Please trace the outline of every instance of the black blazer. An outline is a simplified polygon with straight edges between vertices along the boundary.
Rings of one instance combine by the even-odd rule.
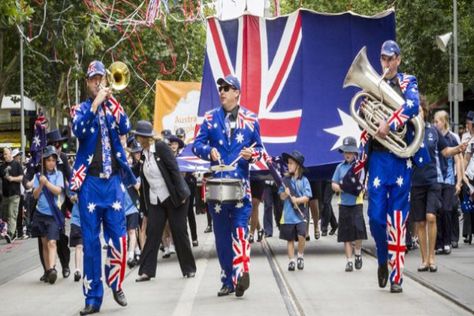
[[[155,142],[155,151],[154,155],[157,165],[161,172],[169,192],[172,204],[176,208],[182,205],[185,200],[190,196],[190,190],[179,170],[176,159],[172,151],[166,143],[160,140]],[[145,160],[143,152],[140,161],[140,176],[141,180],[140,193],[140,206],[148,208],[150,204],[149,189],[149,184],[143,172],[143,164]]]

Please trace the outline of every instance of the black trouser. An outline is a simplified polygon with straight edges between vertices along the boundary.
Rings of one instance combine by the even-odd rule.
[[[148,211],[148,216],[146,236],[147,236],[140,260],[139,275],[145,274],[150,277],[155,277],[156,273],[158,251],[166,221],[168,220],[181,270],[183,274],[192,272],[196,272],[196,266],[187,231],[186,216],[188,208],[189,199],[183,204],[177,208],[173,208],[169,198],[163,202],[156,205],[150,205]]]
[[[459,241],[460,233],[459,211],[459,204],[457,198],[455,200],[455,204],[453,207],[452,211],[450,212],[452,228],[451,231],[451,242],[457,242]]]
[[[468,238],[474,233],[474,213],[463,213],[463,237]]]
[[[337,225],[337,220],[334,214],[331,202],[334,193],[331,186],[331,181],[325,180],[322,184],[322,197],[320,201],[320,205],[321,231],[326,232],[328,229],[328,225],[330,224],[332,228],[336,228],[338,224]]]
[[[451,220],[452,216],[451,214],[453,207],[455,195],[455,189],[454,185],[443,184],[441,194],[442,204],[441,208],[438,212],[437,221],[437,230],[436,249],[440,249],[446,246],[450,246],[451,244],[452,225]]]
[[[190,193],[189,199],[187,216],[192,240],[194,241],[198,239],[197,235],[197,231],[196,220],[194,210],[194,204],[196,189],[196,183],[193,181],[186,181],[190,190],[191,195]]]
[[[62,268],[69,268],[70,258],[69,239],[67,235],[65,234],[63,230],[61,230],[59,235],[59,239],[56,244],[57,246],[57,252]],[[38,237],[38,247],[40,258],[41,263],[43,267],[44,271],[46,271],[43,254],[42,247],[43,247],[42,242],[40,237]]]

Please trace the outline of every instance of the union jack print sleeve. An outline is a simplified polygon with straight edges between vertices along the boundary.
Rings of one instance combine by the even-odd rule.
[[[118,126],[118,131],[120,135],[123,135],[129,132],[131,127],[129,119],[120,103],[112,96],[107,101],[107,105],[109,108],[112,114],[113,115]]]
[[[418,89],[417,80],[415,76],[404,74],[399,74],[400,88],[405,98],[405,102],[399,109],[394,112],[387,122],[389,125],[391,131],[395,131],[404,126],[407,121],[413,118],[418,115],[419,111],[419,93]]]
[[[255,120],[254,127],[254,139],[253,141],[256,145],[252,148],[252,156],[250,161],[251,163],[255,163],[257,162],[263,157],[264,151],[260,135],[260,129],[258,120]]]
[[[204,160],[211,161],[210,153],[212,148],[209,144],[209,127],[212,121],[212,113],[207,112],[202,123],[198,132],[195,139],[192,150],[195,155]]]
[[[88,100],[83,102],[78,106],[75,107],[74,115],[73,120],[73,132],[75,136],[79,139],[85,139],[93,135],[91,128],[93,124],[96,113],[92,112],[92,100]]]

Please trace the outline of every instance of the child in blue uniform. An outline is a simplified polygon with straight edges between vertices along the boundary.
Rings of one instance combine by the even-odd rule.
[[[77,282],[82,278],[81,270],[80,267],[83,260],[83,244],[81,227],[79,209],[78,199],[77,194],[72,194],[70,199],[73,204],[71,220],[70,227],[70,242],[69,246],[75,248],[75,266],[74,281]]]
[[[332,179],[332,190],[339,194],[338,202],[339,206],[339,223],[338,242],[344,242],[345,253],[347,261],[345,271],[352,272],[354,267],[352,260],[352,242],[355,246],[355,269],[362,269],[362,254],[361,256],[362,240],[367,240],[367,235],[365,222],[363,214],[363,191],[359,179],[363,179],[363,175],[355,176],[351,171],[355,161],[358,150],[356,139],[352,137],[347,137],[343,139],[343,145],[338,149],[344,154],[344,161],[337,166]]]
[[[37,201],[37,205],[33,217],[32,227],[34,236],[42,239],[44,260],[46,273],[45,280],[51,284],[54,284],[57,278],[57,272],[55,266],[56,261],[57,241],[59,238],[60,229],[64,226],[64,218],[60,210],[59,201],[59,197],[63,191],[64,187],[64,180],[62,172],[56,169],[56,164],[58,157],[54,146],[47,146],[43,152],[43,162],[44,174],[38,174],[34,176],[33,195]]]
[[[304,164],[304,157],[299,151],[294,151],[290,154],[286,153],[282,154],[283,159],[288,165],[288,173],[290,174],[283,179],[283,183],[279,190],[280,198],[284,201],[283,212],[280,222],[280,239],[287,240],[287,247],[289,260],[288,271],[295,271],[294,247],[295,248],[294,242],[298,240],[297,266],[299,270],[304,270],[304,253],[306,233],[306,220],[308,216],[307,205],[312,195],[310,184],[308,179],[303,176]],[[295,210],[294,205],[298,205],[299,210]]]

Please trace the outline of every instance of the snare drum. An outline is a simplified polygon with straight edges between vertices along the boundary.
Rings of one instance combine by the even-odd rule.
[[[208,202],[229,203],[236,203],[244,198],[244,191],[241,179],[221,178],[211,178],[206,180],[206,199]]]

